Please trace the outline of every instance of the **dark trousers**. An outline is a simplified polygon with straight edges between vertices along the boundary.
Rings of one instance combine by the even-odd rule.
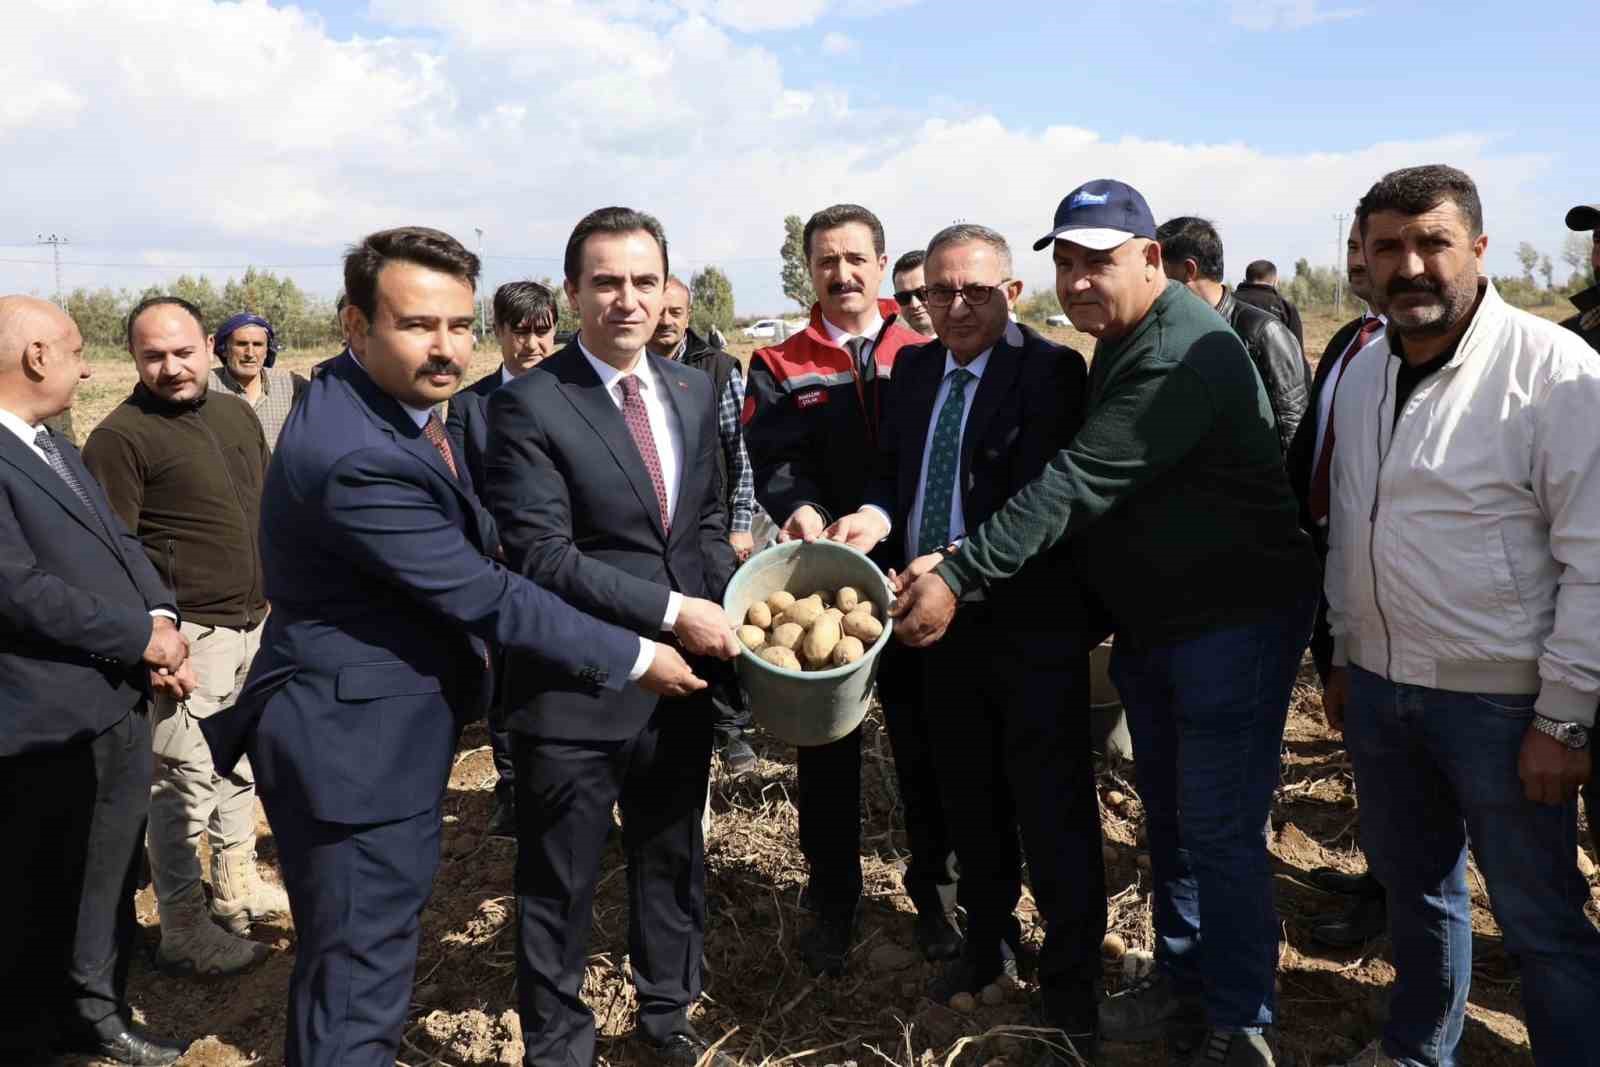
[[[638,1028],[657,1044],[688,1028],[687,1009],[700,993],[704,921],[704,850],[700,819],[708,781],[711,740],[710,704],[702,697],[664,703],[640,733],[623,741],[571,741],[512,734],[517,789],[518,855],[515,879],[518,904],[517,997],[527,1065],[590,1066],[595,1056],[595,1020],[581,999],[595,894],[615,803],[621,806],[629,904],[629,952],[638,998]]]
[[[141,707],[98,736],[59,747],[0,759],[0,852],[15,865],[0,886],[0,1059],[6,1063],[48,1045],[57,1034],[116,1033],[127,1019],[125,987],[137,923],[134,908],[153,763],[149,717]]]
[[[502,803],[513,803],[515,794],[514,771],[511,736],[496,712],[491,711],[487,725],[493,764],[497,774],[495,792],[497,800]]]
[[[712,670],[713,676],[707,679],[713,711],[713,727],[716,745],[722,746],[740,737],[752,727],[752,718],[732,664],[716,663]]]
[[[391,1067],[395,1063],[409,1005],[419,942],[420,914],[429,896],[440,859],[441,814],[437,807],[406,819],[378,824],[354,825],[319,821],[304,811],[298,798],[262,793],[262,799],[276,837],[285,887],[290,900],[298,947],[289,988],[285,1059],[289,1067]]]
[[[1101,975],[1100,949],[1107,921],[1103,854],[1088,714],[1088,661],[1077,636],[1059,633],[1008,633],[980,603],[961,610],[935,655],[922,656],[928,712],[945,811],[961,867],[961,899],[966,908],[969,952],[989,966],[999,965],[1002,938],[1015,937],[1021,881],[1018,833],[1027,857],[1029,880],[1046,931],[1038,969],[1046,1009],[1081,1015],[1092,1007],[1087,995]]]
[[[889,642],[881,654],[877,685],[892,748],[910,853],[904,889],[919,910],[953,906],[953,850],[942,807],[922,694],[921,658],[933,654]],[[807,896],[811,909],[828,918],[846,918],[853,915],[861,894],[861,732],[859,728],[839,740],[823,746],[800,747],[797,752],[799,839],[810,870]]]

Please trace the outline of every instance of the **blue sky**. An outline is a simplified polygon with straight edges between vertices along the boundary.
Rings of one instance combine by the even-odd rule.
[[[1019,244],[1019,271],[1031,285],[1049,284],[1048,263],[1025,250],[1065,191],[1089,177],[1120,176],[1145,190],[1158,217],[1197,212],[1218,221],[1233,275],[1251,258],[1333,260],[1335,221],[1383,169],[1417,162],[1457,162],[1481,181],[1495,272],[1514,272],[1513,248],[1525,239],[1559,260],[1563,213],[1576,201],[1600,202],[1600,152],[1592,147],[1594,3],[1545,3],[1513,20],[1502,5],[1301,0],[979,4],[954,0],[610,0],[373,0],[369,3],[172,0],[92,4],[94,19],[42,0],[21,0],[7,12],[23,62],[1,77],[0,138],[13,196],[0,210],[0,260],[44,259],[29,243],[35,230],[68,230],[67,284],[142,286],[196,265],[222,278],[247,262],[278,265],[321,294],[336,290],[339,248],[366,229],[420,220],[473,240],[473,226],[486,230],[487,283],[557,272],[563,238],[579,214],[604,202],[626,202],[661,215],[684,271],[714,261],[729,271],[743,313],[785,309],[776,279],[782,216],[849,198],[884,216],[892,255],[956,217],[994,224]],[[0,287],[49,291],[48,267],[0,261]]]

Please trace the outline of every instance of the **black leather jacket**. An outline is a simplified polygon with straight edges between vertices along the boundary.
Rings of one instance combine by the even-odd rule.
[[[1281,450],[1287,452],[1308,404],[1311,370],[1293,334],[1283,322],[1269,312],[1235,299],[1231,291],[1225,289],[1216,309],[1243,341],[1261,377],[1276,418]]]
[[[1579,309],[1579,313],[1565,320],[1560,324],[1576,333],[1598,351],[1600,351],[1600,284],[1580,292],[1572,297],[1573,304]]]

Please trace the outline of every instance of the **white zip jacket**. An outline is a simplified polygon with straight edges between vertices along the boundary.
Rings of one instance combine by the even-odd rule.
[[[1547,718],[1593,725],[1600,693],[1600,357],[1573,332],[1504,303],[1486,280],[1481,302],[1451,361],[1417,386],[1395,425],[1394,404],[1398,360],[1384,335],[1344,371],[1333,416],[1337,443],[1331,473],[1330,547],[1325,583],[1336,666],[1353,663],[1394,682],[1453,691],[1498,694],[1538,694],[1536,710]]]

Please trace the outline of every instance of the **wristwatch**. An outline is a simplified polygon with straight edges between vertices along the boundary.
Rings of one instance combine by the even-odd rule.
[[[1590,738],[1589,729],[1578,723],[1554,720],[1536,713],[1532,724],[1536,730],[1553,738],[1572,750],[1582,750],[1588,747]]]

